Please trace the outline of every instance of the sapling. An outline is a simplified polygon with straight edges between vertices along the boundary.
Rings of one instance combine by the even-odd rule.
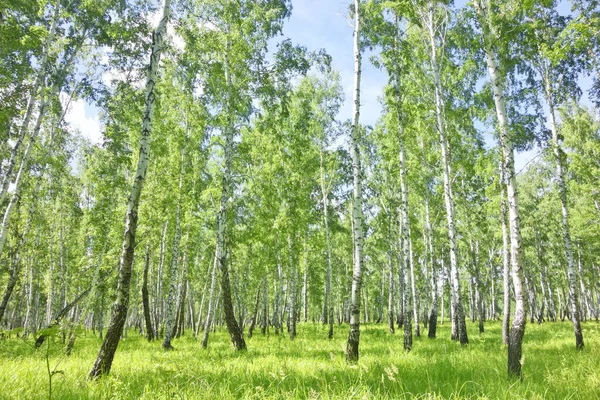
[[[64,370],[58,370],[59,366],[65,358],[65,355],[61,356],[52,368],[50,360],[51,351],[52,339],[58,336],[60,332],[59,326],[55,326],[45,329],[40,332],[40,337],[44,337],[46,345],[44,357],[45,358],[46,370],[48,378],[48,399],[51,400],[53,397],[53,389],[52,387],[53,377],[58,374],[64,374]],[[36,346],[37,349],[41,346]]]

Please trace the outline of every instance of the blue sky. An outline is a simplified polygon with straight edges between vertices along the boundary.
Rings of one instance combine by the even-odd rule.
[[[284,24],[284,35],[292,39],[293,43],[305,45],[310,50],[325,49],[332,58],[332,67],[340,72],[346,100],[339,114],[339,120],[350,119],[352,111],[353,67],[353,28],[347,18],[350,0],[294,0],[291,19]],[[363,59],[363,66],[361,88],[361,123],[375,125],[381,111],[381,106],[378,100],[387,81],[386,72],[375,69],[368,60],[369,54],[364,54]]]

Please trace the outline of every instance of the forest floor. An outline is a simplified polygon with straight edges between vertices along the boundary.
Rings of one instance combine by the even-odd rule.
[[[413,349],[409,354],[402,350],[402,334],[389,335],[385,325],[361,325],[360,362],[355,366],[347,366],[343,353],[348,329],[347,325],[335,326],[335,337],[331,341],[326,339],[327,331],[323,325],[299,324],[297,340],[292,341],[285,335],[261,335],[260,331],[247,341],[248,351],[240,354],[233,351],[226,331],[221,330],[211,335],[207,351],[202,349],[199,340],[187,335],[174,341],[175,350],[168,352],[162,350],[159,342],[149,343],[133,331],[120,343],[110,377],[92,383],[86,379],[101,343],[100,339],[87,332],[79,338],[70,357],[64,358],[59,338],[37,350],[33,347],[33,338],[26,341],[14,338],[0,339],[0,399],[48,399],[48,376],[45,353],[49,350],[49,364],[51,371],[58,362],[57,373],[53,378],[54,399],[146,399],[309,398],[378,398],[401,399],[405,398],[594,399],[600,398],[600,324],[593,322],[583,323],[586,348],[576,352],[571,323],[563,322],[527,325],[524,346],[523,382],[508,382],[506,372],[506,347],[501,344],[501,323],[488,321],[485,334],[478,334],[477,324],[468,323],[470,345],[463,348],[449,339],[451,326],[447,323],[438,327],[438,339],[414,338]]]

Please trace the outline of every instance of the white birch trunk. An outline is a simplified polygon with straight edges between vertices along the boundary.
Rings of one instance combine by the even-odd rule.
[[[280,298],[282,275],[280,261],[278,254],[278,259],[275,271],[275,276],[273,281],[274,285],[274,298],[272,324],[274,326],[275,334],[278,334],[281,329],[279,306]]]
[[[170,8],[171,0],[165,0],[161,19],[153,35],[152,49],[145,90],[145,103],[142,124],[138,164],[128,203],[125,221],[125,229],[121,254],[116,296],[108,329],[94,365],[90,373],[90,378],[95,379],[110,372],[113,360],[124,326],[129,306],[130,284],[134,255],[139,203],[149,162],[153,113],[156,95],[155,91],[160,59],[163,49],[163,41],[167,25],[171,15]]]
[[[504,162],[501,160],[500,167],[500,185],[501,189],[500,194],[500,208],[502,228],[503,246],[502,252],[503,260],[503,319],[502,332],[503,344],[508,345],[509,341],[511,308],[510,287],[510,271],[509,236],[507,224],[506,196],[505,167]]]
[[[559,139],[559,134],[555,116],[555,109],[553,99],[553,93],[551,85],[551,74],[547,65],[544,65],[543,72],[544,86],[547,104],[549,108],[551,130],[552,132],[552,147],[556,165],[556,175],[561,203],[563,236],[564,248],[568,271],[569,289],[569,298],[571,309],[571,318],[573,325],[577,349],[583,349],[584,345],[584,341],[581,327],[578,296],[577,289],[577,272],[574,261],[571,239],[569,221],[568,196],[564,170],[563,165],[563,153]]]
[[[325,324],[330,323],[331,330],[329,336],[330,340],[332,338],[333,330],[333,323],[329,319],[330,310],[333,308],[331,295],[332,281],[332,273],[331,250],[329,225],[328,204],[328,192],[325,179],[323,152],[323,146],[321,146],[320,153],[320,180],[323,205],[323,215],[326,244],[326,252],[327,262],[325,282],[325,288],[323,312],[323,323]]]
[[[515,172],[512,138],[508,125],[508,119],[504,94],[503,80],[496,59],[493,47],[494,39],[491,30],[493,29],[490,0],[486,3],[482,0],[473,0],[479,21],[483,29],[483,47],[486,58],[488,71],[491,81],[500,135],[500,143],[502,150],[506,174],[507,197],[508,203],[510,235],[512,276],[515,295],[515,314],[509,337],[508,352],[508,374],[512,377],[522,377],[522,340],[525,332],[526,318],[525,298],[523,288],[524,274],[521,245],[521,234],[518,201],[518,189]]]
[[[214,306],[215,298],[214,296],[215,292],[217,272],[218,273],[216,255],[215,258],[211,275],[211,281],[209,294],[208,301],[208,305],[205,324],[204,327],[204,331],[202,345],[203,348],[207,348],[210,328],[212,321],[214,313]]]
[[[303,250],[303,284],[302,293],[303,315],[303,321],[306,323],[308,319],[308,271],[307,254],[307,250],[306,235],[304,239]]]
[[[290,324],[289,325],[289,335],[291,340],[295,340],[296,335],[297,306],[296,308],[297,301],[296,297],[297,295],[297,268],[293,251],[293,247],[291,235],[288,234],[288,243],[290,268],[289,289],[289,301],[288,308]]]
[[[411,294],[409,293],[410,283],[409,266],[410,262],[409,257],[409,247],[406,235],[407,225],[404,220],[406,217],[400,209],[399,218],[400,257],[400,270],[402,286],[401,301],[402,306],[403,336],[403,349],[410,352],[412,348],[412,331]]]
[[[221,275],[221,289],[223,301],[223,310],[228,331],[233,345],[236,350],[246,350],[246,345],[243,336],[235,317],[233,308],[229,275],[229,269],[226,258],[226,238],[228,206],[231,195],[232,186],[231,182],[232,174],[231,170],[233,159],[233,142],[235,130],[234,123],[234,119],[233,100],[231,95],[228,91],[226,98],[227,125],[224,129],[225,142],[224,147],[224,162],[222,178],[222,189],[219,207],[216,220],[216,258]],[[232,90],[232,80],[230,68],[229,54],[231,50],[230,38],[228,33],[224,58],[224,67],[225,79],[228,90]]]
[[[359,145],[360,128],[359,124],[360,114],[360,92],[361,70],[360,25],[361,19],[360,0],[354,0],[354,95],[353,114],[350,141],[353,171],[353,210],[352,214],[354,237],[354,259],[350,311],[350,329],[346,351],[346,361],[353,364],[358,361],[359,355],[360,325],[360,316],[362,276],[363,244],[363,233],[362,224],[363,220],[362,199],[362,178]]]
[[[434,8],[428,9],[426,24],[429,30],[430,48],[430,59],[432,71],[434,76],[435,92],[435,108],[437,127],[440,139],[442,158],[444,193],[448,230],[450,257],[450,275],[452,294],[452,317],[453,324],[452,335],[454,340],[459,340],[462,345],[468,344],[468,336],[466,330],[466,326],[460,288],[460,282],[456,249],[456,238],[453,193],[451,179],[451,169],[450,165],[451,161],[449,151],[449,143],[445,129],[443,104],[444,98],[437,59],[436,28],[434,22]]]
[[[180,154],[179,178],[178,189],[178,197],[176,209],[175,224],[175,230],[173,244],[171,263],[168,273],[169,277],[169,287],[167,299],[165,321],[165,338],[162,344],[163,349],[172,349],[171,340],[176,331],[175,322],[178,319],[176,315],[178,311],[176,303],[176,298],[178,290],[179,281],[179,277],[177,273],[178,269],[180,244],[181,240],[181,213],[185,157],[186,143],[187,145],[188,128],[186,122],[186,129],[184,141]]]
[[[164,226],[161,238],[160,246],[160,250],[156,284],[156,297],[154,302],[155,304],[155,331],[157,338],[161,335],[160,330],[160,322],[164,316],[164,304],[163,281],[163,277],[164,265],[165,259],[166,241],[168,230],[168,219]]]
[[[428,250],[431,268],[431,307],[429,313],[429,323],[428,338],[435,338],[437,333],[438,302],[438,285],[437,274],[438,272],[435,265],[434,240],[432,227],[430,219],[429,202],[429,188],[425,188],[426,192],[425,197],[425,225],[426,245],[428,245]]]

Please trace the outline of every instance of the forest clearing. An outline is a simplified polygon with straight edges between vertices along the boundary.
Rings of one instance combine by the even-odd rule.
[[[478,334],[476,324],[468,324],[471,342],[467,348],[450,341],[450,328],[447,322],[439,327],[440,337],[434,340],[423,337],[416,341],[412,352],[403,352],[401,335],[390,335],[383,325],[367,324],[361,327],[361,358],[357,365],[348,368],[344,356],[346,326],[336,326],[340,333],[332,340],[327,340],[327,326],[312,324],[299,324],[297,338],[292,342],[284,335],[255,335],[248,340],[249,350],[243,353],[233,352],[225,329],[218,328],[210,348],[202,350],[199,339],[187,336],[180,338],[174,351],[164,352],[158,343],[149,343],[134,330],[130,330],[120,345],[118,358],[114,363],[110,378],[98,383],[87,382],[86,377],[100,341],[89,334],[80,339],[80,344],[67,359],[58,343],[52,344],[50,362],[63,372],[52,380],[55,399],[261,399],[265,398],[364,399],[452,399],[469,398],[514,399],[596,399],[600,394],[600,358],[595,350],[573,351],[571,344],[572,327],[566,322],[530,325],[523,347],[527,355],[524,361],[524,382],[511,382],[506,379],[504,347],[501,342],[501,324],[491,321],[484,334]],[[2,399],[41,399],[47,397],[48,381],[45,363],[45,349],[33,350],[32,344],[12,339],[0,342],[2,369],[0,383]],[[600,324],[591,321],[582,325],[584,334],[594,349],[600,344]]]
[[[0,8],[0,397],[11,398],[568,398],[600,398],[600,0],[2,0]]]

